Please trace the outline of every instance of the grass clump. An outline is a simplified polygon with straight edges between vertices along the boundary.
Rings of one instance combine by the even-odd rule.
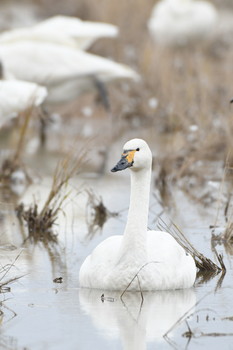
[[[39,209],[37,203],[32,204],[27,210],[22,202],[16,209],[17,215],[21,222],[26,222],[28,230],[28,239],[31,239],[35,242],[41,241],[46,243],[51,242],[57,243],[57,235],[54,233],[53,228],[56,221],[61,210],[65,200],[69,197],[71,191],[67,191],[68,182],[74,175],[78,174],[80,170],[80,166],[83,162],[85,158],[86,153],[83,149],[77,156],[74,156],[70,153],[61,160],[59,161],[55,170],[50,191],[46,200],[41,209]]]
[[[23,202],[16,208],[19,219],[25,221],[27,225],[28,233],[28,238],[32,239],[34,242],[41,241],[57,243],[57,235],[53,232],[52,228],[57,218],[56,213],[53,209],[47,208],[43,213],[38,210],[38,205],[34,204],[27,209],[26,210]]]

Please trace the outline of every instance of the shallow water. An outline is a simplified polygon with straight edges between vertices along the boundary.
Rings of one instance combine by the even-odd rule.
[[[0,294],[0,349],[20,350],[25,349],[41,350],[86,349],[122,349],[126,350],[161,349],[232,349],[233,318],[232,279],[233,270],[231,250],[219,244],[216,249],[223,254],[227,272],[221,284],[219,275],[204,283],[198,280],[193,288],[188,290],[143,293],[143,304],[140,293],[125,293],[122,299],[118,293],[106,292],[101,300],[102,291],[84,290],[79,288],[78,279],[79,269],[84,259],[98,243],[110,235],[122,233],[124,228],[129,198],[129,177],[127,172],[116,174],[109,174],[79,178],[72,181],[72,193],[70,202],[65,205],[55,228],[59,238],[59,244],[47,246],[41,243],[35,245],[26,240],[27,232],[22,230],[14,212],[14,199],[9,197],[7,193],[0,193],[0,265],[15,264],[0,283],[14,277],[22,277],[13,283],[6,284],[11,288],[10,292]],[[155,156],[163,152],[167,154],[186,147],[187,139],[180,133],[159,136],[152,128],[135,130],[132,125],[119,128],[121,135],[115,143],[110,136],[110,131],[106,131],[107,118],[100,123],[98,116],[81,121],[80,116],[73,121],[58,126],[59,132],[49,132],[50,143],[45,150],[27,160],[26,164],[33,169],[34,176],[40,173],[37,184],[32,185],[25,193],[22,199],[24,203],[43,202],[50,188],[51,176],[58,158],[68,139],[73,143],[74,136],[98,136],[101,146],[109,137],[111,146],[111,159],[108,155],[107,168],[111,168],[119,155],[123,144],[126,140],[139,135],[147,140],[153,150]],[[180,227],[197,249],[215,261],[211,246],[211,233],[208,225],[214,224],[217,210],[216,205],[211,203],[207,208],[191,201],[188,196],[178,190],[174,190],[171,217]],[[36,12],[37,4],[50,2],[40,1],[32,5],[6,0],[1,5],[0,29],[28,25],[36,21]],[[87,195],[83,191],[86,187],[90,187],[102,197],[105,205],[111,212],[120,212],[120,216],[108,220],[101,230],[97,231],[92,239],[93,230],[88,227],[86,220]],[[154,187],[151,199],[149,227],[153,229],[155,219],[163,210],[156,200]],[[13,140],[4,129],[0,134],[1,157],[5,156],[14,145]],[[95,148],[92,152],[95,158],[91,163],[100,174],[103,160]],[[38,146],[38,140],[31,139],[27,153]],[[64,2],[57,2],[55,7],[59,6],[67,13],[68,5]],[[215,166],[213,173],[221,172],[223,168]],[[53,279],[62,277],[62,283],[54,283]],[[183,336],[190,328],[192,332],[188,338]],[[48,150],[55,153],[53,158],[47,155]],[[113,131],[117,131],[118,127],[116,118]],[[80,195],[76,195],[79,189],[83,190]],[[122,135],[125,128],[127,135]],[[45,168],[48,175],[44,176]],[[48,15],[44,9],[44,16]]]
[[[59,236],[59,245],[47,247],[41,243],[36,245],[28,242],[22,245],[25,238],[13,211],[13,205],[1,204],[1,218],[2,246],[0,253],[2,266],[12,262],[20,254],[7,277],[24,276],[10,285],[12,292],[2,294],[3,306],[1,333],[2,348],[19,349],[93,349],[165,349],[170,348],[185,349],[189,340],[181,335],[188,331],[187,321],[193,333],[187,348],[210,348],[217,349],[224,344],[224,349],[232,348],[232,336],[216,336],[216,333],[232,333],[233,302],[231,297],[232,291],[232,257],[226,254],[222,245],[216,248],[224,253],[224,261],[227,266],[227,273],[220,288],[216,288],[220,275],[206,283],[197,282],[194,288],[188,290],[145,293],[143,304],[140,293],[125,293],[121,300],[119,293],[104,292],[104,300],[101,300],[102,291],[92,291],[79,289],[78,274],[81,263],[88,253],[102,240],[112,234],[122,233],[125,224],[129,194],[129,180],[127,172],[119,174],[112,174],[92,179],[83,177],[78,181],[76,180],[71,184],[77,188],[93,187],[101,195],[107,208],[113,212],[121,212],[119,217],[109,219],[105,224],[102,231],[97,232],[93,239],[88,238],[88,227],[86,221],[86,209],[87,197],[84,192],[72,198],[64,209],[65,214],[61,213],[56,229]],[[177,191],[176,196],[179,205],[172,218],[179,224],[193,244],[207,256],[213,259],[210,243],[211,234],[208,226],[213,223],[214,211],[194,205],[183,193]],[[31,186],[22,199],[29,203],[33,196],[42,202],[49,190],[50,178],[45,178],[41,184]],[[161,211],[152,194],[151,199],[150,222],[151,228],[156,215]],[[52,282],[56,277],[62,277],[63,283]],[[168,332],[166,340],[163,336]]]

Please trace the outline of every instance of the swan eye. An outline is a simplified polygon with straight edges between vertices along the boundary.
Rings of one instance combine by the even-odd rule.
[[[140,151],[140,148],[137,148],[136,151]]]

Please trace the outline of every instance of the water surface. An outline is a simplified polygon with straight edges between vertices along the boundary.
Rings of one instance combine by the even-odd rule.
[[[56,228],[60,244],[47,246],[42,243],[35,244],[27,242],[13,211],[13,205],[1,204],[1,221],[2,245],[0,252],[2,266],[14,261],[18,253],[20,255],[9,273],[11,277],[24,275],[22,278],[10,285],[12,291],[1,296],[4,300],[1,333],[5,348],[26,349],[101,349],[105,348],[118,349],[161,349],[174,348],[185,349],[189,340],[188,348],[210,348],[217,349],[224,344],[225,349],[231,349],[232,337],[226,335],[216,336],[217,333],[232,333],[233,302],[231,297],[232,289],[232,258],[224,250],[224,246],[217,246],[218,251],[224,253],[224,260],[227,266],[227,272],[221,287],[217,288],[218,276],[206,283],[197,282],[190,290],[166,291],[143,294],[144,300],[143,304],[140,293],[125,293],[122,299],[116,292],[104,292],[104,298],[100,299],[103,291],[79,289],[78,274],[81,263],[97,244],[110,235],[122,233],[125,225],[129,192],[129,179],[127,173],[118,176],[108,175],[92,179],[84,177],[74,181],[72,185],[98,189],[107,208],[114,212],[122,211],[119,217],[110,218],[91,240],[86,219],[86,209],[87,197],[84,192],[78,196],[73,196],[60,216]],[[195,246],[210,258],[214,259],[210,243],[211,232],[208,227],[212,222],[214,211],[195,206],[181,191],[176,193],[179,205],[174,212],[175,219]],[[42,202],[49,189],[51,179],[46,177],[42,183],[30,187],[23,198],[24,202],[30,202],[32,195]],[[154,225],[154,219],[161,209],[152,194],[151,199],[150,226]],[[191,340],[182,336],[188,329],[188,324],[193,333]],[[61,276],[63,283],[56,283],[52,281]],[[166,340],[163,336],[168,332]]]

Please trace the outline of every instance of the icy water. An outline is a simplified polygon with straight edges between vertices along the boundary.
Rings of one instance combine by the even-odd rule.
[[[73,196],[60,215],[56,228],[59,238],[59,244],[47,247],[42,244],[23,243],[25,238],[13,210],[13,206],[3,200],[1,206],[1,248],[0,253],[2,266],[13,262],[18,257],[8,275],[10,277],[24,276],[10,285],[11,291],[1,295],[2,304],[0,349],[123,349],[131,350],[140,349],[205,349],[209,348],[214,349],[232,349],[233,334],[232,263],[231,255],[226,253],[223,246],[217,246],[217,250],[223,253],[227,272],[221,285],[217,285],[220,275],[205,283],[198,281],[192,289],[187,290],[144,293],[144,303],[139,293],[125,293],[122,299],[118,293],[106,292],[101,300],[102,291],[87,290],[79,289],[78,276],[81,263],[97,244],[110,235],[122,233],[125,225],[129,194],[129,173],[124,172],[117,174],[108,174],[102,177],[92,178],[83,177],[72,182],[73,188],[92,188],[101,196],[107,208],[113,212],[120,212],[119,217],[110,218],[105,224],[102,230],[97,231],[93,238],[86,222],[86,209],[87,197],[85,192]],[[215,211],[195,205],[180,192],[176,193],[177,207],[173,217],[194,245],[207,256],[214,260],[211,250],[209,225],[213,223]],[[42,183],[30,187],[22,199],[28,204],[34,198],[43,201],[49,189],[51,178],[44,178]],[[161,209],[152,194],[151,199],[150,228]],[[53,279],[62,277],[62,283],[55,283]],[[189,331],[189,326],[193,337],[182,336]]]

